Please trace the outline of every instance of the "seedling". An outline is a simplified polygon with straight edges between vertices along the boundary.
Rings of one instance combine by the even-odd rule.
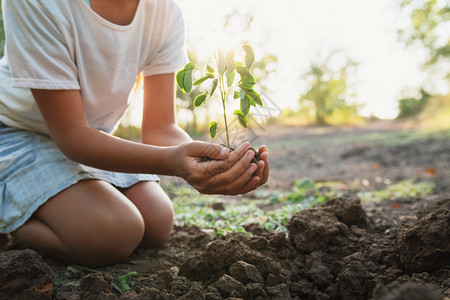
[[[235,54],[233,50],[225,50],[219,49],[215,56],[215,60],[217,71],[208,63],[203,71],[205,75],[193,83],[193,70],[198,67],[192,62],[187,63],[184,68],[177,73],[176,80],[180,90],[187,94],[191,92],[193,86],[197,86],[206,82],[211,82],[210,88],[198,96],[194,100],[194,106],[199,107],[214,95],[218,86],[223,109],[223,115],[226,137],[226,146],[231,150],[226,106],[228,95],[232,94],[235,100],[240,99],[240,109],[235,111],[234,114],[238,119],[240,125],[247,129],[248,127],[248,121],[247,117],[252,106],[257,107],[255,105],[264,106],[260,96],[254,89],[255,79],[250,70],[253,64],[255,57],[252,47],[249,45],[243,45],[242,48],[245,52],[244,63],[235,61]],[[209,133],[212,139],[216,137],[218,129],[218,124],[215,120],[209,124]],[[240,76],[240,80],[235,85],[235,76],[237,72]]]
[[[120,287],[113,282],[111,282],[111,284],[118,292],[122,293],[127,292],[131,290],[131,286],[135,283],[134,282],[131,278],[132,277],[137,277],[142,276],[136,272],[131,272],[121,276],[118,276],[118,280],[120,283]]]

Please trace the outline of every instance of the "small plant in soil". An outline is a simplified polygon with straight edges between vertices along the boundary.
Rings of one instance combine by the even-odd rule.
[[[115,289],[121,293],[127,292],[131,290],[131,286],[135,285],[134,284],[134,281],[130,278],[135,277],[137,277],[142,276],[136,272],[131,272],[121,276],[118,276],[118,280],[120,284],[120,287],[118,286],[113,282],[111,282],[111,284]]]
[[[230,144],[229,130],[227,116],[227,101],[232,94],[235,101],[240,100],[240,109],[234,111],[234,115],[238,120],[240,125],[247,129],[249,123],[247,117],[251,107],[264,106],[260,96],[254,89],[255,79],[250,70],[255,59],[254,51],[250,45],[243,45],[242,49],[245,53],[244,58],[244,62],[235,61],[235,53],[232,49],[226,50],[219,49],[215,55],[214,59],[217,70],[208,62],[202,71],[204,75],[193,83],[193,71],[200,68],[192,62],[187,63],[184,68],[177,73],[176,78],[177,84],[181,91],[187,94],[191,92],[193,86],[197,86],[207,82],[210,83],[209,88],[194,99],[194,106],[199,107],[212,97],[217,90],[219,92],[223,110],[223,118],[226,136],[226,145],[231,151],[233,148]],[[212,140],[216,137],[218,130],[218,122],[212,121],[209,125],[209,133]],[[256,161],[260,159],[256,150],[252,148],[255,153]],[[236,72],[240,77],[239,81],[235,83]]]

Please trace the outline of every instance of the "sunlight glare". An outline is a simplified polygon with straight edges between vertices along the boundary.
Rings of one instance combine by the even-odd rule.
[[[257,60],[272,54],[278,58],[277,68],[264,83],[267,90],[281,108],[297,108],[299,104],[298,100],[306,83],[300,78],[321,51],[326,55],[338,49],[350,58],[358,63],[358,69],[352,74],[354,85],[354,95],[351,101],[364,104],[363,113],[368,116],[373,115],[383,118],[393,118],[397,113],[398,100],[403,96],[406,90],[411,90],[430,81],[423,73],[420,66],[425,54],[418,49],[406,49],[398,40],[396,31],[402,22],[389,0],[375,1],[347,0],[338,1],[328,0],[307,1],[285,0],[276,3],[266,0],[234,0],[220,1],[192,0],[188,1],[176,0],[182,9],[186,24],[187,50],[195,50],[200,60],[216,52],[219,47],[237,49],[243,43],[250,43],[255,51]],[[443,93],[448,92],[448,87],[442,87],[436,92]]]

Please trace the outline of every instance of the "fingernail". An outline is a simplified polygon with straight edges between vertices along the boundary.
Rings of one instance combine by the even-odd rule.
[[[248,151],[247,154],[248,158],[253,158],[254,154],[254,152],[252,151]]]
[[[226,156],[227,152],[228,154],[228,149],[224,147],[222,147],[220,151],[220,156],[222,157]]]
[[[250,167],[251,172],[255,172],[257,168],[256,164],[255,166],[253,163]]]

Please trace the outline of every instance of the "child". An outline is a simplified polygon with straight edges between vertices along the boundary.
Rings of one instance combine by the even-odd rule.
[[[173,227],[173,209],[169,199],[157,182],[158,178],[155,174],[179,176],[202,193],[235,195],[250,192],[267,181],[269,170],[268,151],[263,145],[259,150],[262,160],[255,164],[250,162],[254,154],[246,142],[231,153],[221,146],[193,140],[175,124],[174,107],[174,72],[186,63],[184,44],[184,29],[181,12],[172,0],[89,0],[3,0],[2,5],[6,38],[5,54],[0,63],[0,233],[9,233],[30,246],[60,258],[91,266],[99,266],[119,262],[127,258],[138,245],[145,247],[162,247],[167,240]],[[144,101],[141,144],[116,138],[111,135],[127,107],[127,97],[140,71],[144,77]],[[214,160],[202,161],[205,156]]]

